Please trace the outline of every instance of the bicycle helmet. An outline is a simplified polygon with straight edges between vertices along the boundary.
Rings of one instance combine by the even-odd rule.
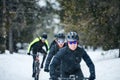
[[[76,32],[72,32],[72,31],[68,33],[67,36],[67,41],[78,41],[79,39],[79,37],[77,33]]]
[[[41,37],[45,39],[47,39],[47,34],[45,33],[43,33]]]
[[[65,39],[65,35],[62,33],[58,33],[57,36],[58,39]]]
[[[60,43],[64,43],[65,39],[65,35],[62,33],[58,33],[57,36],[57,42]]]

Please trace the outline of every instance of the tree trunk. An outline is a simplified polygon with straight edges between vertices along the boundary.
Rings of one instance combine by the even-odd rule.
[[[119,59],[120,57],[120,43],[119,45]]]
[[[9,31],[9,50],[12,55],[13,53],[13,35],[12,30],[12,26],[10,26]]]
[[[119,59],[120,57],[120,39],[119,41]]]

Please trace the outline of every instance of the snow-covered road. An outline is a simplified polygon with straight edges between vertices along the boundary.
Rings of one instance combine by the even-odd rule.
[[[32,76],[31,78],[32,72],[32,57],[27,55],[19,54],[0,54],[0,80],[33,80]],[[93,58],[93,56],[90,56],[94,61],[95,66],[96,70],[96,80],[120,80],[120,58],[114,58],[109,56],[109,58],[105,56],[100,58],[100,55],[96,55],[95,57],[95,54]],[[44,72],[43,69],[42,69],[40,73],[40,80],[48,80],[49,76],[49,73]],[[87,67],[83,61],[81,64],[82,65],[82,69],[84,73],[85,76],[89,76],[89,72]],[[93,52],[98,54],[100,53],[97,52]],[[91,53],[89,51],[90,55],[92,52],[93,55],[92,51]]]
[[[6,55],[2,54],[4,55],[0,55],[0,80],[33,80],[32,76],[31,78],[32,74],[32,57],[27,55],[12,54],[4,54]],[[48,77],[49,79],[49,74],[45,72],[44,73],[42,69],[40,75],[41,80],[47,80]]]

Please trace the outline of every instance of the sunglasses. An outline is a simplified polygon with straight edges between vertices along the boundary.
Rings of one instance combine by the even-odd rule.
[[[68,41],[68,43],[72,45],[73,44],[77,44],[77,41]]]
[[[64,43],[64,40],[57,40],[58,43]]]

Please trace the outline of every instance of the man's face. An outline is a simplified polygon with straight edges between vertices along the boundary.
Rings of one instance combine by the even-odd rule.
[[[58,39],[57,42],[60,48],[62,48],[64,44],[64,40],[60,39]]]
[[[41,39],[44,44],[45,40],[44,37],[43,39],[42,37]]]
[[[78,44],[77,45],[77,41],[68,41],[68,46],[71,50],[75,50],[76,49]]]

